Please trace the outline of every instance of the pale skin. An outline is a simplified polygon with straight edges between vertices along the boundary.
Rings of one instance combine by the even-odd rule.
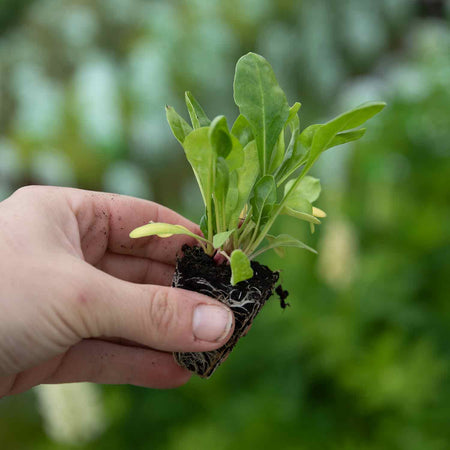
[[[206,351],[218,348],[228,340],[233,330],[233,316],[227,308],[213,299],[196,293],[170,287],[177,257],[184,243],[195,244],[195,239],[179,236],[166,239],[155,237],[132,240],[128,235],[131,230],[150,221],[180,224],[198,234],[198,227],[174,212],[155,203],[124,196],[64,188],[30,186],[19,190],[0,204],[0,397],[22,392],[40,383],[92,382],[114,384],[131,384],[154,388],[171,388],[187,383],[190,373],[175,363],[171,351]]]

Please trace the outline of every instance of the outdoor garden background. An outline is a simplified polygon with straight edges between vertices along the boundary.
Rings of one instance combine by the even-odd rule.
[[[72,385],[43,387],[0,401],[0,447],[5,450],[106,449],[204,450],[274,448],[285,450],[447,450],[450,443],[450,1],[433,0],[301,0],[182,0],[176,1],[108,0],[0,0],[0,201],[25,184],[50,184],[121,193],[155,200],[197,221],[202,213],[200,196],[182,150],[166,125],[164,107],[168,103],[183,112],[183,90],[191,90],[211,116],[225,113],[231,122],[237,115],[232,100],[232,81],[235,61],[250,49],[262,54],[271,62],[290,103],[300,99],[302,126],[327,120],[343,110],[368,100],[385,100],[389,105],[369,126],[363,141],[326,153],[312,174],[321,178],[323,193],[317,205],[329,214],[314,235],[288,218],[279,221],[279,229],[296,235],[319,250],[318,256],[294,248],[283,259],[271,254],[261,259],[273,268],[281,268],[283,285],[289,290],[291,307],[283,311],[275,299],[269,303],[229,359],[209,381],[194,379],[177,390],[159,391],[127,386]]]

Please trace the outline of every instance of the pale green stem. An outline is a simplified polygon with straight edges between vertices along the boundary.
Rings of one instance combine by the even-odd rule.
[[[303,171],[295,181],[290,189],[281,202],[275,210],[272,216],[263,228],[255,242],[250,245],[246,250],[245,253],[251,253],[258,247],[269,231],[278,215],[280,214],[285,203],[287,199],[296,188],[300,182],[310,169],[315,161],[312,161],[304,167]]]

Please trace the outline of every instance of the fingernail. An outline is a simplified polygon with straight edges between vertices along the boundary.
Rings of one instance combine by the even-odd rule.
[[[233,322],[233,317],[231,311],[224,307],[204,304],[200,304],[195,308],[193,316],[193,333],[197,339],[213,342],[221,341],[229,332]]]

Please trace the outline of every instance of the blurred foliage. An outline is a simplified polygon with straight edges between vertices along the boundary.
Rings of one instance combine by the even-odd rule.
[[[209,381],[195,379],[175,391],[154,391],[124,386],[106,386],[101,391],[107,426],[100,438],[78,449],[241,449],[252,448],[368,450],[376,449],[441,450],[449,448],[450,386],[450,309],[448,277],[450,273],[450,3],[443,1],[438,9],[430,1],[392,0],[299,1],[279,0],[184,0],[174,1],[114,0],[37,0],[25,2],[4,0],[0,6],[0,199],[25,183],[45,183],[111,191],[155,199],[198,221],[200,198],[181,150],[165,124],[164,103],[180,107],[183,90],[192,90],[212,116],[225,112],[231,119],[237,114],[232,105],[232,74],[237,57],[252,49],[269,59],[290,99],[301,98],[303,126],[313,120],[325,120],[341,109],[369,99],[387,100],[389,107],[371,125],[363,141],[324,156],[317,169],[324,191],[320,206],[329,214],[312,238],[287,217],[278,227],[319,247],[320,257],[291,250],[284,260],[269,255],[263,260],[273,268],[282,268],[283,286],[289,290],[291,307],[283,311],[273,299],[227,362]],[[0,441],[5,449],[66,449],[46,436],[33,391],[0,401]]]

